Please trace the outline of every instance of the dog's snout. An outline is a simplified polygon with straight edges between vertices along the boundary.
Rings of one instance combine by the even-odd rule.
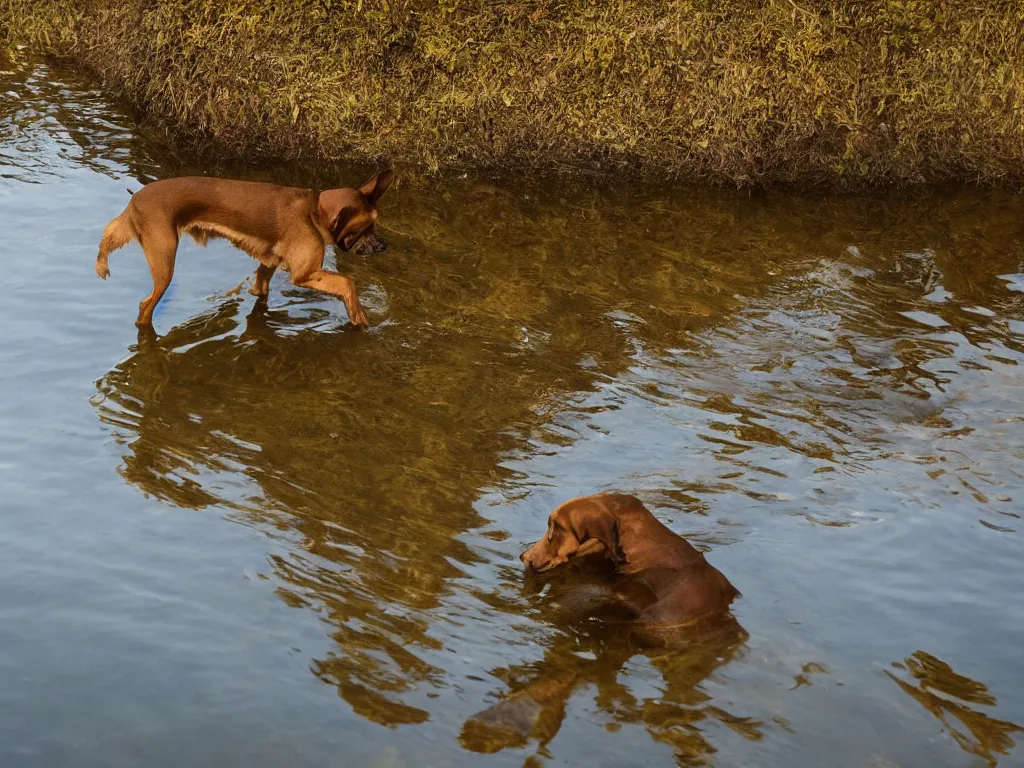
[[[528,572],[532,572],[536,569],[534,563],[530,557],[531,550],[527,549],[520,554],[519,557],[520,560],[526,568]]]
[[[387,250],[388,246],[387,242],[371,233],[366,235],[359,239],[352,250],[358,255],[376,255],[382,253]]]

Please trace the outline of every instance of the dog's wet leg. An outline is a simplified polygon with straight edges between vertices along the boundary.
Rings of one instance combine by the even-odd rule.
[[[339,296],[345,304],[351,322],[356,326],[364,329],[368,327],[368,321],[359,301],[354,282],[350,278],[328,270],[319,269],[307,276],[301,277],[293,274],[291,281],[295,284]]]
[[[166,291],[172,280],[178,243],[177,233],[173,229],[168,232],[147,232],[143,249],[150,269],[154,284],[153,291],[139,304],[139,314],[136,325],[141,326],[151,324],[154,309]]]
[[[262,264],[256,269],[254,283],[250,289],[249,293],[260,298],[266,298],[269,293],[270,281],[277,268]]]

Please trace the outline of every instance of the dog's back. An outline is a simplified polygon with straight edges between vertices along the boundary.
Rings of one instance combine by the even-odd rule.
[[[723,574],[684,538],[663,524],[635,496],[620,494],[604,494],[598,497],[619,522],[620,544],[625,549],[626,563],[621,572],[644,583],[654,593],[655,601],[639,612],[638,621],[644,624],[661,624],[684,623],[725,612],[740,593]]]

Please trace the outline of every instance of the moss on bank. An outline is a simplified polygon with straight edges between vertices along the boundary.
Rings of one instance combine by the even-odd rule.
[[[220,149],[247,156],[351,158],[421,163],[434,170],[473,167],[538,169],[581,168],[640,171],[658,177],[747,185],[775,182],[843,187],[957,180],[1020,185],[1024,175],[1024,4],[1017,2],[941,3],[922,0],[666,0],[205,0],[0,0],[0,35],[7,44],[24,43],[78,61],[97,74],[110,89],[184,138],[214,140]]]

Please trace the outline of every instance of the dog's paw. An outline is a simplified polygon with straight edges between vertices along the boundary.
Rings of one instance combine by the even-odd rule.
[[[360,309],[352,314],[349,319],[352,325],[356,327],[359,330],[364,331],[369,329],[369,322],[364,312]]]

